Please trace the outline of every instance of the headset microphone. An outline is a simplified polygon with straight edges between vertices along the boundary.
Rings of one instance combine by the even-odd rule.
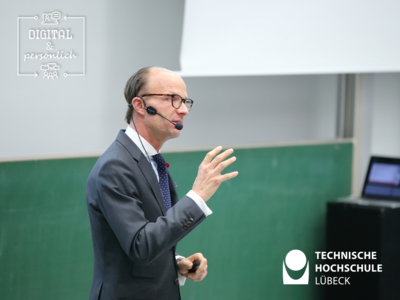
[[[146,110],[149,114],[154,115],[156,114],[160,116],[168,121],[174,125],[177,130],[181,130],[183,128],[183,124],[179,122],[175,123],[170,120],[159,113],[157,111],[154,107],[150,106],[146,106]]]
[[[175,123],[175,128],[178,130],[182,130],[183,128],[183,124],[179,122]]]
[[[175,123],[170,120],[159,113],[157,111],[154,107],[150,106],[145,106],[145,110],[151,115],[155,115],[156,114],[160,116],[168,121],[174,125],[177,130],[182,130],[183,128],[183,124],[179,122],[177,122]],[[130,104],[128,104],[128,106],[133,106]]]

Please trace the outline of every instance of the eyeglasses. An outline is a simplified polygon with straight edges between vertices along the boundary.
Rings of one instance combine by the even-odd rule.
[[[184,99],[180,96],[176,94],[145,94],[138,97],[140,97],[141,98],[147,96],[159,96],[170,97],[169,101],[170,100],[173,107],[177,109],[184,103],[189,112],[190,111],[192,107],[194,101],[191,99]]]

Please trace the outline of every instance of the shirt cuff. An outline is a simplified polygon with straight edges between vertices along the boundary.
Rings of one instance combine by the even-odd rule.
[[[206,216],[206,217],[213,213],[212,212],[206,204],[206,203],[197,193],[192,190],[191,190],[185,195],[191,198],[199,207],[204,213]]]
[[[180,286],[184,286],[186,279],[186,277],[182,276],[178,271],[178,276],[179,284]],[[176,260],[181,259],[185,258],[184,257],[179,255],[177,255],[175,256]]]
[[[180,286],[184,286],[186,279],[186,277],[182,276],[178,271],[178,276],[179,284]]]

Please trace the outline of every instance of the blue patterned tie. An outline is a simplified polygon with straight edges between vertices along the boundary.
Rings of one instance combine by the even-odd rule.
[[[160,153],[157,154],[153,156],[152,156],[154,160],[157,164],[157,169],[159,177],[159,183],[162,194],[164,199],[164,203],[167,211],[171,208],[171,199],[169,186],[168,175],[168,171],[166,165],[166,163],[163,157]]]

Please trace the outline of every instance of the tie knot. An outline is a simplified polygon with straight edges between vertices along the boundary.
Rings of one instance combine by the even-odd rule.
[[[161,167],[166,167],[166,163],[163,157],[160,153],[156,153],[158,154],[152,156],[154,160],[160,168]]]

